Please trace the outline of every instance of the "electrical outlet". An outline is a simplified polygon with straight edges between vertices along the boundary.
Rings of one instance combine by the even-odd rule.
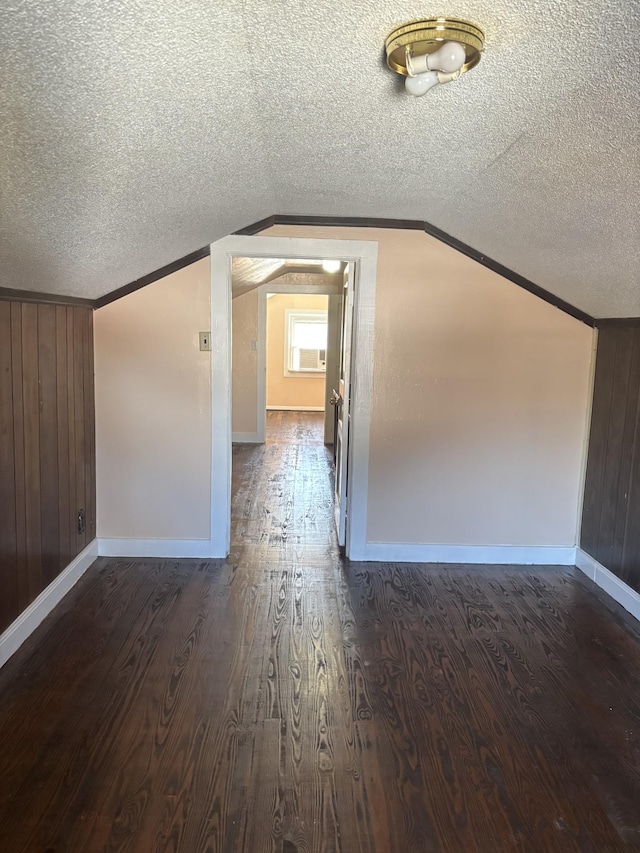
[[[199,333],[199,347],[200,351],[211,351],[211,345],[210,332],[206,331]]]

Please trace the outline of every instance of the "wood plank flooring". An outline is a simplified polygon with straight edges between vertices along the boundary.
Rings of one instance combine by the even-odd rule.
[[[229,561],[100,558],[73,591],[0,673],[0,850],[12,853],[90,853],[97,851],[212,853],[504,853],[508,851],[609,853],[640,850],[640,638],[636,623],[577,571],[563,568],[351,564],[340,559],[333,533],[329,454],[321,442],[321,416],[272,413],[267,444],[234,447],[233,549]]]

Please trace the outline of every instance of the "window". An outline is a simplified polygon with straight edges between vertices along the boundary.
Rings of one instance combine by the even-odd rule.
[[[327,319],[327,312],[323,310],[301,310],[285,309],[285,348],[284,371],[285,375],[304,373],[326,373]]]

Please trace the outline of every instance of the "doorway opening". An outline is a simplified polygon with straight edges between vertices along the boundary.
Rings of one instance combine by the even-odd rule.
[[[347,455],[341,450],[347,431],[349,398],[343,403],[344,370],[350,370],[351,322],[354,263],[348,261],[313,259],[233,258],[231,286],[232,370],[233,507],[238,512],[237,493],[247,476],[260,484],[260,474],[248,470],[253,466],[266,465],[278,487],[270,496],[265,488],[262,499],[272,523],[274,511],[281,521],[275,524],[274,540],[284,528],[290,541],[324,542],[335,522],[339,546],[345,546],[347,519],[346,509]],[[333,510],[324,521],[326,530],[322,534],[318,503]],[[246,517],[253,500],[247,496],[244,511]],[[270,448],[263,453],[254,448],[264,443]],[[254,449],[238,449],[243,444],[252,444]],[[290,514],[292,502],[297,504],[295,514]],[[328,481],[323,484],[312,481],[319,478]],[[242,477],[236,468],[245,469]],[[272,511],[267,506],[272,499]]]
[[[326,387],[331,381],[332,368],[337,358],[337,353],[328,350],[328,319],[329,295],[322,293],[298,293],[293,282],[291,292],[266,292],[265,374],[266,394],[265,430],[267,444],[292,446],[296,448],[295,457],[282,460],[283,468],[293,466],[307,469],[304,480],[311,494],[320,487],[313,479],[333,477],[333,472],[326,469],[320,457],[309,465],[308,455],[311,450],[318,451],[326,445],[324,453],[333,468],[334,426],[333,408],[327,403]],[[301,518],[313,513],[313,509],[304,509]],[[333,493],[330,488],[328,495],[331,502]]]
[[[351,559],[361,559],[365,552],[369,430],[371,399],[372,345],[377,247],[375,242],[266,237],[229,237],[211,245],[212,295],[212,500],[211,543],[214,556],[225,556],[229,553],[231,514],[232,438],[237,446],[252,444],[262,447],[264,456],[269,447],[267,432],[268,414],[282,412],[268,419],[281,436],[293,429],[308,439],[313,434],[323,437],[321,448],[326,456],[325,443],[335,445],[335,518],[339,542]],[[322,390],[314,401],[267,402],[267,331],[268,301],[283,312],[278,361],[281,383],[311,377]],[[295,296],[325,295],[326,346],[321,346],[321,321],[311,312],[318,310],[301,304],[285,306],[281,296]],[[321,271],[323,260],[334,261],[332,272]],[[293,282],[283,280],[294,271],[305,278]],[[319,293],[318,282],[322,274],[325,293]],[[314,420],[321,421],[321,429],[311,427]],[[287,421],[286,412],[297,413]],[[320,373],[331,381],[322,381]]]
[[[299,294],[294,290],[290,293],[267,293],[266,320],[266,411],[325,413],[327,364],[331,362],[331,355],[328,351],[328,309],[329,297],[324,294]],[[330,431],[325,437],[326,443],[333,443],[333,436]]]

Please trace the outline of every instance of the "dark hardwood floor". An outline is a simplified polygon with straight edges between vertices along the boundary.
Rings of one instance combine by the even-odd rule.
[[[503,853],[507,851],[608,853],[640,850],[640,638],[636,623],[575,570],[562,568],[351,564],[340,559],[333,532],[328,451],[322,444],[319,416],[273,414],[266,445],[234,447],[233,549],[229,561],[101,558],[0,673],[0,850],[15,853],[137,851],[284,853]]]

